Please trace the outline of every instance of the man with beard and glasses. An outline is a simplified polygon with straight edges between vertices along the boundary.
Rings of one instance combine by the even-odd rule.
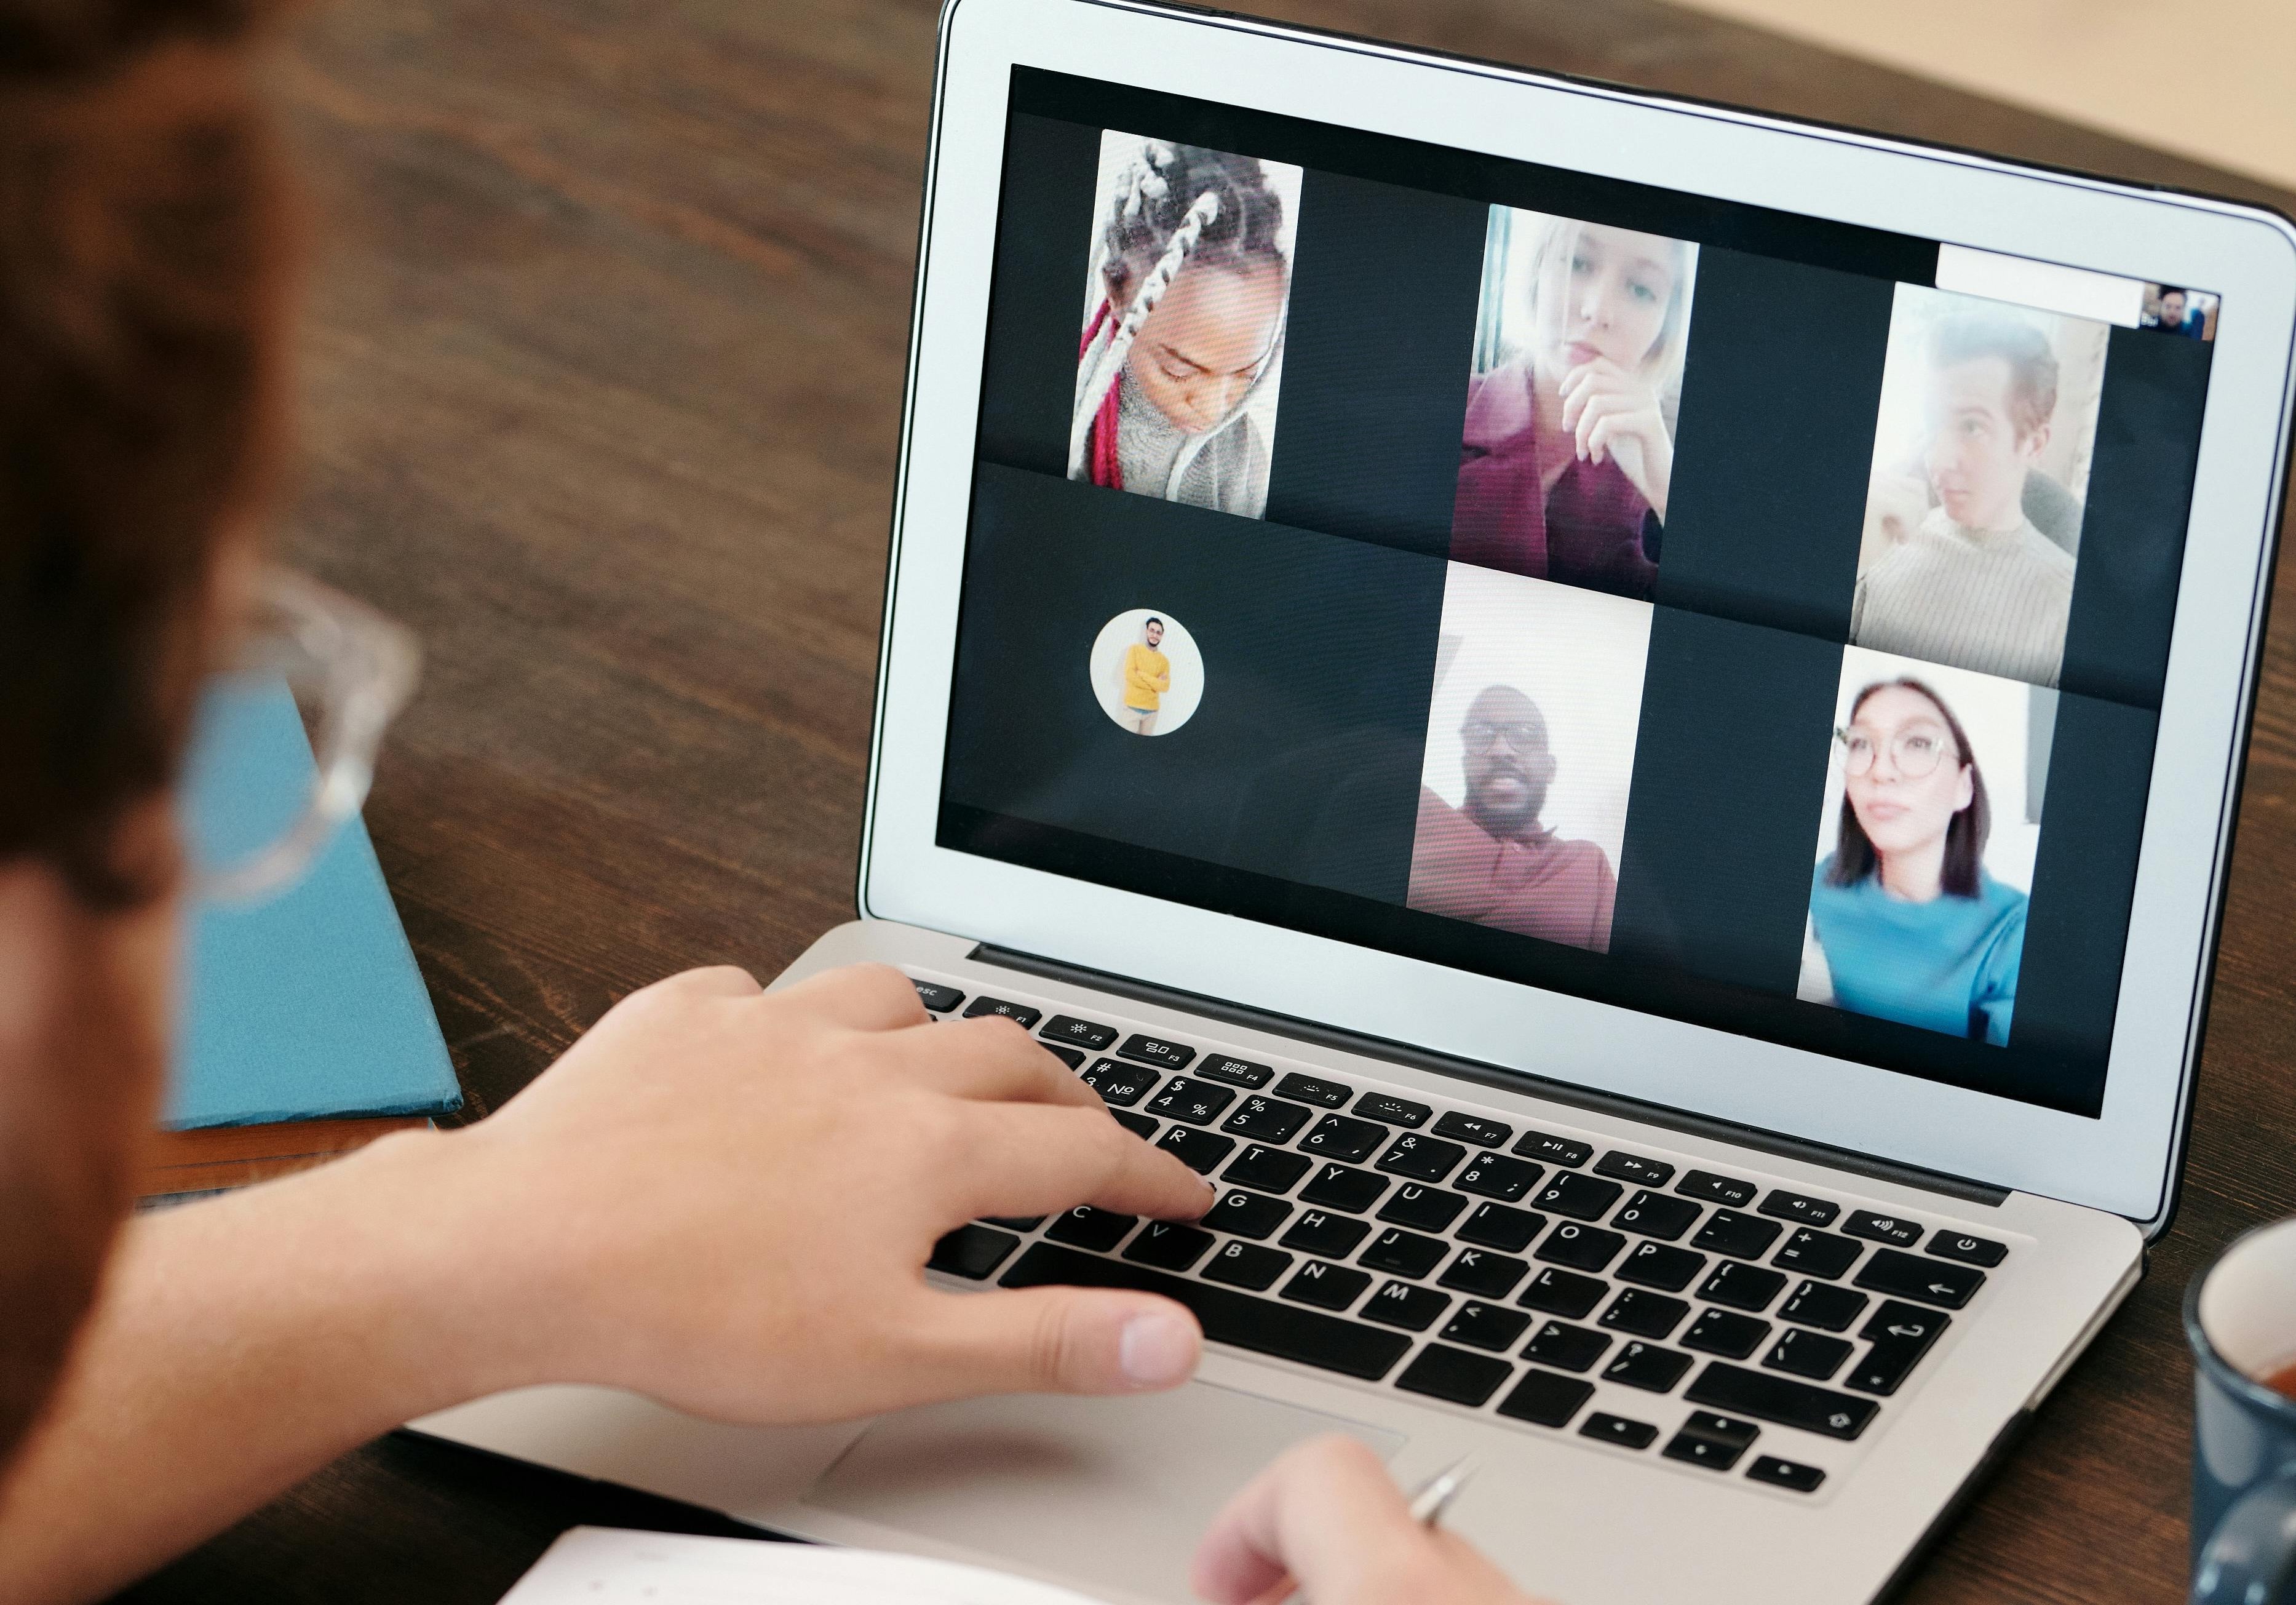
[[[1465,803],[1458,810],[1423,786],[1406,902],[1410,908],[1597,951],[1608,949],[1615,894],[1615,875],[1603,851],[1592,842],[1562,839],[1539,820],[1557,770],[1544,716],[1529,697],[1515,687],[1494,685],[1477,695],[1462,728]]]
[[[882,966],[834,971],[770,995],[738,968],[697,969],[631,993],[526,1091],[466,1129],[402,1132],[316,1171],[147,1216],[131,1214],[139,1150],[159,1114],[178,926],[192,892],[173,805],[193,706],[208,673],[266,638],[261,605],[289,597],[337,626],[357,621],[357,605],[264,568],[258,535],[286,454],[291,202],[249,42],[264,0],[0,0],[0,1601],[34,1605],[100,1599],[232,1523],[360,1442],[426,1412],[506,1387],[553,1382],[618,1385],[720,1420],[821,1421],[988,1391],[1130,1393],[1177,1386],[1195,1371],[1201,1332],[1180,1305],[1113,1288],[939,1293],[922,1276],[934,1240],[969,1218],[1098,1206],[1191,1220],[1212,1202],[1210,1184],[1116,1125],[1097,1097],[1009,1020],[931,1023],[908,980]],[[1296,1576],[1317,1605],[1523,1605],[1522,1596],[1461,1540],[1421,1527],[1372,1450],[1336,1436],[1299,1446],[1238,1496],[1198,1553],[1199,1591],[1233,1605]]]

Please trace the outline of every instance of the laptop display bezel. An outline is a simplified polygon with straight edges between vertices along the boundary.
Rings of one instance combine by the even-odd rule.
[[[859,886],[861,910],[1137,979],[1845,1149],[2150,1220],[2164,1208],[2197,1051],[2283,494],[2296,326],[2296,227],[2256,210],[1226,17],[1096,0],[957,0],[944,12]],[[936,836],[1012,68],[1106,77],[1126,83],[2123,276],[2209,286],[2223,298],[2103,1109],[2090,1119],[1514,983],[1472,975],[939,847]]]

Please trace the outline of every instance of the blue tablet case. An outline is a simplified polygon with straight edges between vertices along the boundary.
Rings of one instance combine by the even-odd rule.
[[[460,1091],[433,1009],[362,820],[354,817],[322,852],[303,878],[266,901],[242,906],[201,904],[187,912],[176,1044],[163,1122],[172,1129],[248,1124],[324,1117],[439,1114],[460,1107]],[[201,707],[183,792],[185,828],[194,842],[224,845],[258,841],[279,822],[281,802],[305,794],[315,762],[291,695],[277,681],[230,681],[210,691]]]

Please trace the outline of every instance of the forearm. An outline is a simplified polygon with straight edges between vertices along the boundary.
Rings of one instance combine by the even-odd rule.
[[[514,1357],[487,1352],[485,1312],[494,1273],[467,1248],[484,1234],[455,1214],[448,1185],[457,1138],[426,1133],[390,1140],[316,1173],[136,1220],[124,1234],[98,1305],[53,1407],[0,1494],[0,1602],[74,1601],[102,1596],[230,1524],[349,1448],[412,1417],[516,1379]]]

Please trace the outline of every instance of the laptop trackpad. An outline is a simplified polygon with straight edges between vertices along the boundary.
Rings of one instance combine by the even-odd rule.
[[[1102,1399],[1032,1395],[969,1401],[909,1411],[873,1425],[807,1495],[804,1502],[1082,1580],[1098,1579],[1139,1593],[1187,1600],[1186,1568],[1198,1538],[1229,1496],[1286,1447],[1323,1432],[1347,1432],[1390,1459],[1406,1440],[1398,1434],[1199,1381],[1168,1394]]]

